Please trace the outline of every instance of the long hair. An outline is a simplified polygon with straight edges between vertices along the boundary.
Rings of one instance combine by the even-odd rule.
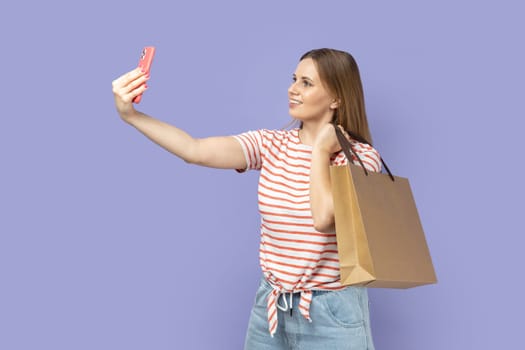
[[[335,98],[339,100],[339,106],[334,112],[333,121],[342,126],[346,130],[371,144],[372,139],[367,120],[364,99],[364,95],[358,66],[354,58],[349,53],[333,49],[322,48],[309,51],[302,56],[300,60],[310,58],[315,62],[320,78],[324,85]]]

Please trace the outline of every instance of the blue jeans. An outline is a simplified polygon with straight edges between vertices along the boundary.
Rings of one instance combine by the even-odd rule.
[[[363,287],[348,287],[339,291],[314,291],[310,308],[311,323],[305,318],[294,308],[291,315],[289,311],[278,310],[278,324],[277,331],[272,339],[268,330],[267,309],[267,298],[272,289],[271,285],[263,277],[256,295],[255,302],[251,314],[245,341],[245,350],[289,349],[294,350],[374,350],[370,326],[367,289]],[[293,305],[299,305],[300,294],[296,292],[293,296]],[[289,293],[278,298],[281,303],[283,297],[289,298]]]

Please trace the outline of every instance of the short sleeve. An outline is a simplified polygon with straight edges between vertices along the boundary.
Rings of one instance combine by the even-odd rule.
[[[240,144],[244,153],[247,165],[246,169],[238,169],[239,172],[243,172],[250,169],[256,170],[260,170],[262,165],[263,141],[264,137],[263,136],[264,130],[258,130],[256,131],[250,131],[234,136],[234,137]]]
[[[353,140],[350,140],[351,143],[354,150],[359,156],[365,168],[370,171],[377,172],[381,172],[381,159],[378,151],[371,146],[370,145]],[[346,165],[347,161],[346,157],[341,150],[332,160],[332,165]],[[352,163],[360,166],[359,160],[352,154]]]

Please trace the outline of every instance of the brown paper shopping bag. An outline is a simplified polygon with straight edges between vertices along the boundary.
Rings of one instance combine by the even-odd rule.
[[[341,283],[345,285],[365,285],[369,287],[396,288],[408,288],[437,282],[431,258],[408,179],[392,175],[383,161],[383,163],[389,174],[370,172],[349,162],[348,166],[331,166],[330,171],[335,212],[335,223],[340,265]],[[350,152],[357,156],[340,130],[336,127],[339,140],[348,159],[352,159]]]

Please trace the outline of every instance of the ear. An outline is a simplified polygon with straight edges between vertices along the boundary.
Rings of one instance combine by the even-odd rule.
[[[330,105],[330,109],[337,109],[339,107],[340,103],[340,99],[334,99]]]

